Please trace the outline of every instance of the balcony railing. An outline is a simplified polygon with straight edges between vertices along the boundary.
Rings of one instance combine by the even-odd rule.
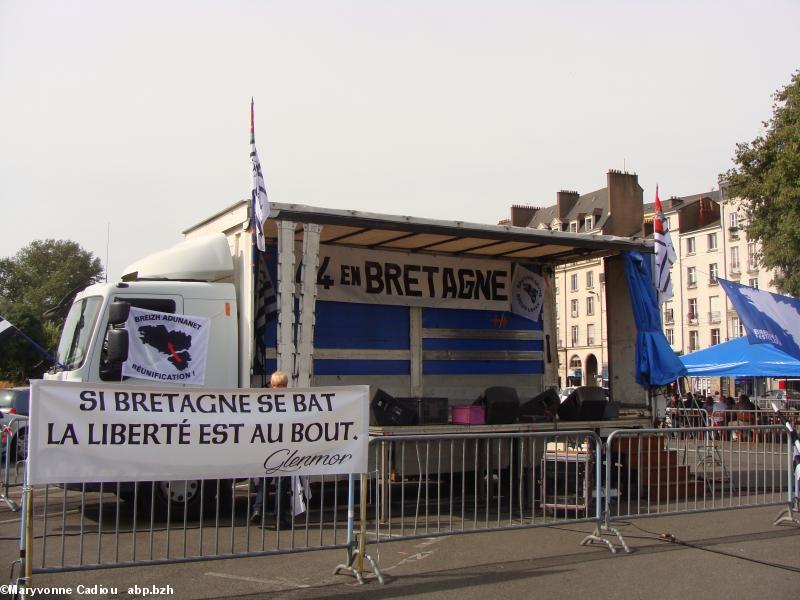
[[[741,273],[741,266],[739,262],[735,262],[730,264],[730,272],[733,273]]]

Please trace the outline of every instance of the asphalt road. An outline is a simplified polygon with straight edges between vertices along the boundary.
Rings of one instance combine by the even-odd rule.
[[[365,594],[374,599],[403,597],[475,599],[496,598],[676,598],[789,597],[800,591],[800,526],[772,526],[780,507],[764,507],[668,517],[639,519],[619,526],[633,552],[612,554],[605,546],[580,546],[580,541],[593,527],[583,524],[508,532],[495,532],[384,543],[367,548],[378,561],[387,581],[382,585],[370,575],[362,586],[347,575],[333,575],[334,566],[346,559],[344,551],[332,550],[266,557],[42,575],[34,576],[35,587],[71,587],[70,598],[125,598],[146,597],[142,590],[170,587],[161,597],[180,599],[248,598],[347,598]],[[19,515],[2,506],[0,513],[0,556],[7,565],[18,556]],[[659,541],[658,534],[670,534],[676,541]],[[108,593],[90,593],[108,588]]]

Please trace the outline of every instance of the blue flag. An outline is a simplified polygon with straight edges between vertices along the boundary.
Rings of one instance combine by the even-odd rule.
[[[749,343],[770,343],[788,355],[800,360],[800,301],[790,297],[756,289],[723,279],[718,279],[738,314],[747,333]]]

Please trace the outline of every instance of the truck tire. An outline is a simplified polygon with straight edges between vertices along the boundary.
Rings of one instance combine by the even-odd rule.
[[[152,510],[155,520],[166,521],[168,517],[172,521],[182,521],[185,515],[187,520],[192,521],[199,519],[200,515],[207,516],[213,516],[217,510],[217,492],[219,488],[219,511],[221,515],[230,510],[231,480],[219,480],[219,487],[216,480],[184,480],[162,481],[140,484],[138,493],[140,514],[148,519]]]

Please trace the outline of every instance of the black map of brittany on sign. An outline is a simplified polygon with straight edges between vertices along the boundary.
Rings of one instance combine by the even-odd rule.
[[[139,335],[142,342],[158,350],[160,353],[168,355],[168,361],[171,363],[180,371],[187,369],[191,360],[188,350],[191,346],[192,341],[192,337],[185,333],[168,329],[163,325],[145,326],[139,327]]]

